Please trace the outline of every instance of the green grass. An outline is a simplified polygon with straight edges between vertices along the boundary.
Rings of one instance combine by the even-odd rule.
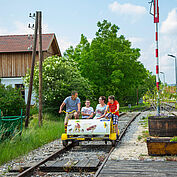
[[[61,135],[64,130],[63,118],[61,117],[57,117],[50,114],[44,114],[43,117],[43,126],[41,127],[38,126],[38,120],[37,115],[33,115],[33,119],[30,122],[29,127],[28,129],[24,129],[21,136],[18,136],[14,137],[10,140],[6,140],[0,144],[0,165],[1,165],[9,161],[22,155],[24,155],[33,150],[39,147],[56,139],[60,138]]]
[[[142,124],[144,128],[148,128],[148,117],[143,117],[141,122],[141,126]]]
[[[128,108],[128,106],[122,107],[120,107],[120,112],[124,112],[135,111],[139,111],[149,107],[149,104],[142,103],[142,104],[131,106],[131,108]]]
[[[142,131],[142,134],[137,137],[139,138],[136,138],[140,141],[141,140],[142,141],[146,141],[147,137],[149,137],[149,131],[147,130]],[[148,118],[150,115],[146,117],[143,117],[141,121],[141,125],[146,129],[148,128]]]

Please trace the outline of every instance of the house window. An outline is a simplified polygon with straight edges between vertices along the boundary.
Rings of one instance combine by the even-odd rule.
[[[22,90],[21,91],[21,94],[24,99],[25,99],[25,88],[23,84],[15,84],[15,88],[18,89]]]

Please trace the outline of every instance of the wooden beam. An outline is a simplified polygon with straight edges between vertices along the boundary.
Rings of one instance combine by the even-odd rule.
[[[30,78],[29,89],[28,94],[28,98],[26,108],[26,115],[25,126],[27,129],[29,121],[30,105],[31,101],[32,89],[33,83],[34,67],[35,63],[36,51],[37,35],[38,25],[38,12],[36,12],[35,25],[34,38],[33,45],[32,60],[31,71]]]
[[[42,12],[40,12],[42,11],[38,12],[39,18],[38,16],[39,23],[38,21],[39,35],[39,126],[42,126],[42,63],[43,59],[42,46],[42,24],[41,26],[42,20]]]

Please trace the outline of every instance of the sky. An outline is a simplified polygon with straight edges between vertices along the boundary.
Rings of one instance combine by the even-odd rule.
[[[28,1],[22,0],[1,0],[0,11],[0,35],[25,34],[30,34],[34,33],[33,30],[28,28],[28,23],[33,24],[34,20],[29,17],[29,13],[34,13],[37,11],[42,11],[43,33],[55,33],[62,53],[70,46],[76,46],[80,41],[81,34],[85,35],[90,42],[93,39],[97,30],[97,22],[105,19],[112,23],[117,25],[120,29],[117,35],[124,35],[126,39],[130,40],[133,48],[140,48],[141,52],[141,56],[139,59],[148,70],[155,74],[155,67],[156,63],[155,52],[155,25],[153,22],[153,16],[149,14],[150,8],[149,0],[49,0],[32,0]],[[159,33],[159,58],[160,72],[165,72],[165,81],[169,84],[175,84],[175,59],[167,56],[170,54],[177,56],[177,0],[159,0],[160,22],[158,27]],[[160,73],[160,79],[164,82],[164,75]]]

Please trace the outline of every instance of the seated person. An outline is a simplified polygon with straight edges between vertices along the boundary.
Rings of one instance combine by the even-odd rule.
[[[94,111],[92,107],[90,107],[90,100],[87,99],[85,103],[86,106],[84,107],[82,107],[81,112],[83,120],[84,119],[89,119],[93,118]]]
[[[113,122],[113,125],[115,125],[116,133],[118,138],[118,125],[119,109],[119,104],[117,100],[114,99],[116,98],[112,95],[108,97],[108,101],[110,102],[107,103],[106,112],[108,111],[108,108],[110,112],[106,114],[106,118],[112,118]]]
[[[105,117],[106,104],[105,103],[106,99],[105,96],[100,96],[99,100],[99,104],[96,106],[96,110],[95,111],[96,115],[95,115],[94,119],[100,119]]]

